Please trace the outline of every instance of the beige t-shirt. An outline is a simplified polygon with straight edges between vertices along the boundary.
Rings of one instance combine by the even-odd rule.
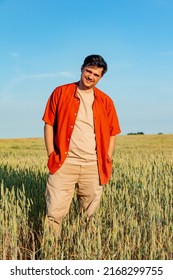
[[[66,162],[73,164],[83,164],[81,165],[90,164],[95,164],[97,159],[96,152],[96,142],[95,138],[94,127],[93,112],[92,107],[94,100],[94,94],[93,90],[87,91],[88,92],[81,90],[77,89],[77,93],[79,98],[80,98],[80,104],[78,113],[76,121],[74,127],[70,142],[69,150],[67,156]]]

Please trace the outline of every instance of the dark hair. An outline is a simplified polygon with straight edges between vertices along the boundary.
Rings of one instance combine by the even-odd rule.
[[[91,66],[95,66],[101,68],[101,67],[103,68],[102,75],[103,75],[107,72],[108,68],[106,61],[104,60],[102,56],[98,55],[90,55],[86,57],[82,66],[82,67]]]

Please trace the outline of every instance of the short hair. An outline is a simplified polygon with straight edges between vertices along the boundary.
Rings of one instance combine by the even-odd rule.
[[[93,66],[95,66],[101,68],[101,67],[103,68],[102,75],[102,76],[107,72],[108,68],[106,61],[104,60],[102,56],[98,55],[91,55],[87,56],[84,60],[84,62],[82,66],[82,67]]]

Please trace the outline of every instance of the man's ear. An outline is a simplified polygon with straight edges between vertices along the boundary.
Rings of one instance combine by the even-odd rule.
[[[81,73],[83,71],[84,67],[85,66],[81,66]]]

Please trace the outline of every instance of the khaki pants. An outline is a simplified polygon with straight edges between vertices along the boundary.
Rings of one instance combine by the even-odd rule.
[[[91,217],[95,212],[99,204],[103,189],[103,186],[99,185],[99,180],[98,169],[97,164],[93,165],[73,165],[68,163],[64,163],[58,171],[54,175],[49,175],[47,184],[46,193],[47,217],[48,222],[50,227],[58,237],[60,233],[60,228],[62,219],[69,211],[70,205],[74,194],[75,188],[76,183],[77,185],[77,195],[81,208],[85,209],[88,217]]]

